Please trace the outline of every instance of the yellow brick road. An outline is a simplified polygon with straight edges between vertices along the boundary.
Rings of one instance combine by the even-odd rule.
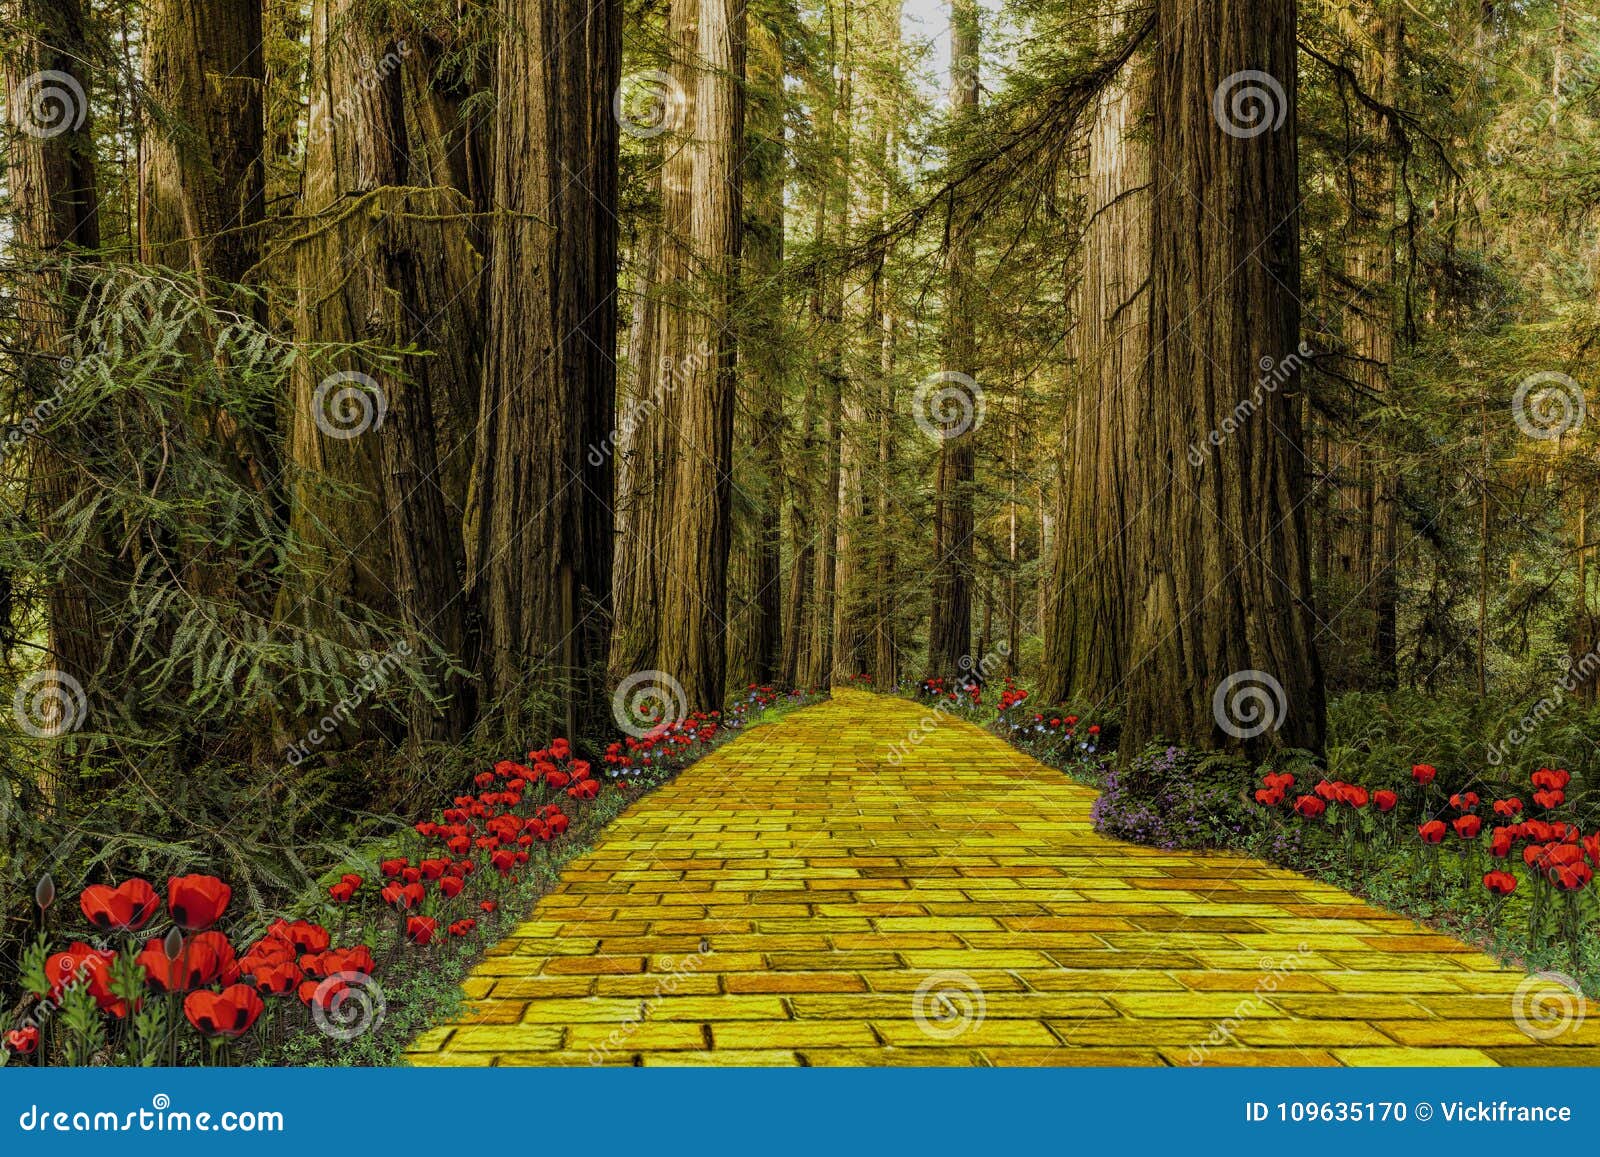
[[[945,718],[925,734],[923,708],[892,698],[840,690],[830,702],[794,713],[725,746],[625,813],[467,980],[463,1019],[428,1031],[411,1046],[415,1064],[1156,1065],[1600,1064],[1600,1016],[1543,1043],[1520,1029],[1512,1009],[1522,976],[1456,941],[1364,904],[1337,889],[1241,856],[1164,852],[1102,838],[1089,823],[1093,794],[972,726]]]

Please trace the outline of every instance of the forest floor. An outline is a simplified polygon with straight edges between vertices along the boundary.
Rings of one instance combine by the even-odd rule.
[[[460,1019],[420,1035],[407,1055],[412,1064],[1054,1064],[1445,1065],[1600,1064],[1600,1019],[1574,1026],[1551,1043],[1524,1029],[1528,979],[1467,945],[1369,905],[1334,887],[1240,855],[1162,851],[1107,839],[1091,829],[1093,793],[967,722],[935,716],[908,700],[837,690],[832,701],[799,711],[722,747],[628,810],[468,977]]]

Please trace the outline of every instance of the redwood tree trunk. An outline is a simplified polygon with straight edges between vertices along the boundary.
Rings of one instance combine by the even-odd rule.
[[[612,435],[615,385],[617,128],[611,105],[619,74],[621,4],[615,0],[499,0],[502,31],[498,61],[491,256],[486,293],[494,308],[484,367],[476,470],[478,534],[473,582],[482,608],[483,677],[509,732],[560,725],[573,735],[600,729],[607,710],[603,673],[611,620],[612,456],[589,453]]]
[[[439,45],[413,28],[401,33],[353,0],[318,0],[312,10],[308,137],[301,216],[291,227],[298,293],[294,314],[296,336],[305,343],[365,342],[392,350],[414,347],[418,355],[346,354],[334,366],[298,361],[289,411],[288,449],[297,481],[292,517],[298,534],[327,553],[330,571],[316,591],[289,591],[289,615],[317,624],[319,607],[346,601],[398,616],[416,655],[442,650],[458,666],[471,662],[463,521],[480,343],[475,289],[481,265],[471,224],[471,191],[482,186],[475,140],[458,113],[459,96],[434,88]],[[473,716],[471,685],[441,662],[436,668],[449,705],[440,713],[420,700],[411,710],[410,731],[416,737],[459,736]],[[320,488],[325,480],[351,488],[333,497]]]
[[[1128,587],[1125,524],[1132,512],[1127,505],[1130,484],[1131,442],[1140,435],[1132,420],[1147,369],[1149,246],[1149,156],[1142,128],[1149,104],[1148,60],[1137,55],[1101,95],[1090,135],[1081,274],[1074,297],[1073,366],[1062,447],[1063,479],[1057,522],[1060,532],[1052,560],[1041,689],[1047,703],[1075,696],[1094,703],[1120,690],[1127,637],[1125,606]]]
[[[95,260],[101,241],[95,156],[93,98],[87,63],[93,58],[80,0],[6,0],[0,9],[10,30],[0,53],[9,116],[6,121],[9,191],[14,208],[11,253],[31,270],[19,287],[16,305],[21,347],[33,355],[22,358],[23,398],[31,405],[50,397],[60,381],[59,358],[77,356],[71,333],[88,284],[73,262]],[[91,717],[97,707],[93,675],[114,652],[126,576],[106,526],[92,522],[50,581],[46,598],[47,643],[53,668],[85,687]],[[30,472],[35,484],[35,510],[43,540],[59,553],[74,536],[59,513],[89,486],[96,439],[94,431],[63,431],[49,439],[32,442]]]
[[[929,675],[953,675],[974,661],[970,654],[974,555],[973,487],[976,462],[976,429],[967,423],[950,429],[939,445],[934,498],[934,566],[927,666]],[[955,223],[946,253],[943,371],[976,378],[977,351],[972,313],[975,244],[969,221]],[[950,97],[953,118],[971,117],[978,105],[979,14],[976,0],[952,0]]]
[[[1157,737],[1203,748],[1240,748],[1253,753],[1281,744],[1316,749],[1323,739],[1323,685],[1314,641],[1296,351],[1299,347],[1295,0],[1201,0],[1197,7],[1161,6],[1153,50],[1153,165],[1164,177],[1152,186],[1151,374],[1134,430],[1130,548],[1131,628],[1124,753],[1131,756]],[[1262,93],[1253,118],[1241,117],[1235,95],[1246,85]],[[1263,389],[1264,366],[1280,368],[1281,381]],[[1235,408],[1248,400],[1254,411],[1238,421]]]

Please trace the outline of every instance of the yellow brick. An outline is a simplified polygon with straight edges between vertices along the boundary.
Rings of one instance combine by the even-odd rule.
[[[651,1050],[699,1049],[706,1047],[703,1028],[696,1023],[646,1021],[628,1026],[599,1024],[573,1024],[567,1028],[566,1047],[570,1050],[607,1049],[613,1052],[640,1053]]]
[[[878,1043],[870,1028],[864,1024],[823,1021],[768,1021],[764,1022],[728,1022],[711,1025],[714,1048],[720,1049],[802,1049],[808,1047],[875,1047]]]

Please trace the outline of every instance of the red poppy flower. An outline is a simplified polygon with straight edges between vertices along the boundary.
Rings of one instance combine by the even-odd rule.
[[[381,874],[388,878],[398,878],[410,862],[404,858],[393,858],[381,861],[380,866]]]
[[[503,876],[508,875],[515,864],[515,854],[508,850],[495,851],[491,856],[491,866]]]
[[[90,994],[102,1010],[120,1018],[127,1013],[127,1004],[112,993],[110,972],[115,953],[98,949],[81,942],[73,942],[65,952],[53,954],[47,959],[45,969],[50,988],[48,995],[52,1001],[59,1002],[65,987],[83,980]],[[48,994],[34,993],[41,997]]]
[[[300,968],[291,961],[273,964],[264,964],[247,974],[253,981],[258,991],[265,995],[283,995],[294,989],[301,981],[304,975]]]
[[[1413,765],[1412,774],[1416,783],[1425,786],[1433,782],[1437,774],[1437,769],[1431,765],[1423,764]]]
[[[560,813],[556,814],[548,818],[546,822],[551,831],[557,834],[563,833],[567,830],[569,823],[568,817],[564,814]]]
[[[1531,782],[1534,786],[1550,790],[1563,790],[1570,781],[1571,775],[1564,769],[1555,769],[1541,768],[1532,774],[1530,778]]]
[[[329,951],[322,955],[329,968],[329,974],[350,973],[369,975],[376,969],[376,962],[369,947],[364,944]]]
[[[1340,784],[1338,798],[1342,802],[1351,807],[1359,809],[1365,807],[1369,801],[1369,794],[1366,788],[1359,785],[1349,784]]]
[[[150,984],[164,992],[180,992],[208,984],[216,976],[217,964],[214,951],[203,945],[196,949],[186,944],[176,959],[168,958],[161,938],[151,938],[135,960],[143,969]]]
[[[567,773],[554,769],[547,773],[545,779],[549,786],[553,789],[558,789],[565,788],[570,782],[570,777]]]
[[[1452,825],[1457,835],[1463,839],[1476,839],[1480,833],[1482,826],[1481,818],[1472,814],[1466,814],[1455,819]]]
[[[338,993],[349,987],[344,980],[335,977],[327,979],[309,979],[302,982],[297,990],[298,999],[309,1007],[314,1004],[327,1010]]]
[[[1565,796],[1563,791],[1559,789],[1547,789],[1533,792],[1532,799],[1539,806],[1547,810],[1560,806],[1564,802]]]
[[[1263,806],[1274,807],[1282,803],[1284,797],[1282,792],[1274,789],[1263,788],[1256,791],[1255,796],[1256,801]]]
[[[224,934],[215,930],[195,934],[188,942],[188,951],[209,952],[215,959],[214,971],[205,983],[219,982],[223,985],[232,985],[240,979],[240,966],[236,958],[234,947]]]
[[[406,925],[406,939],[412,943],[421,946],[429,944],[437,931],[437,921],[431,917],[415,916],[407,918]]]
[[[7,1032],[4,1039],[6,1048],[19,1055],[27,1055],[33,1053],[38,1047],[40,1036],[38,1026],[29,1025],[22,1028]]]
[[[342,881],[328,887],[328,893],[335,904],[348,904],[353,898],[356,889]]]
[[[464,882],[459,876],[447,876],[438,881],[441,894],[447,898],[453,898],[461,892],[464,886]]]
[[[234,984],[217,993],[202,990],[190,993],[184,1000],[184,1012],[190,1023],[205,1035],[230,1039],[237,1038],[251,1027],[264,1009],[264,1004],[258,992],[248,985]]]
[[[174,921],[187,932],[208,928],[218,920],[226,910],[231,899],[231,887],[216,877],[205,875],[190,875],[168,879],[167,903]]]
[[[1508,895],[1515,891],[1517,884],[1517,879],[1513,874],[1503,871],[1492,871],[1484,875],[1483,880],[1484,886],[1490,891],[1500,895]]]
[[[1281,773],[1269,773],[1263,776],[1263,783],[1269,789],[1284,791],[1293,786],[1296,778],[1291,773],[1283,772]]]
[[[1437,844],[1442,842],[1448,830],[1444,822],[1440,820],[1431,820],[1419,826],[1418,831],[1423,842],[1429,844]]]
[[[321,952],[329,946],[331,938],[327,929],[322,925],[303,920],[290,922],[279,919],[269,926],[268,936],[283,940],[301,952]]]
[[[1450,806],[1459,811],[1472,811],[1481,800],[1476,792],[1468,792],[1455,794],[1450,797]]]
[[[1302,795],[1295,801],[1294,810],[1301,815],[1307,818],[1315,818],[1321,816],[1326,811],[1326,804],[1322,800],[1310,795]]]
[[[450,934],[457,937],[463,937],[475,929],[476,921],[471,918],[465,918],[452,923],[447,927]]]
[[[102,931],[135,931],[143,927],[159,907],[160,899],[147,880],[134,878],[126,881],[119,886],[93,885],[84,888],[80,896],[80,907],[90,923]]]
[[[1566,891],[1576,891],[1588,885],[1593,880],[1593,871],[1587,863],[1580,862],[1573,864],[1561,864],[1550,868],[1550,878],[1557,888]]]
[[[1314,791],[1317,796],[1325,801],[1333,801],[1338,798],[1342,785],[1327,780],[1323,780],[1315,786]]]
[[[491,900],[484,900],[479,903],[480,909],[486,913],[493,913],[498,907],[498,902]]]
[[[1398,797],[1395,792],[1387,790],[1378,790],[1373,793],[1372,799],[1374,804],[1380,812],[1389,812],[1397,805]]]
[[[421,883],[391,883],[383,888],[380,894],[383,901],[402,910],[406,910],[421,904],[425,896],[425,891]]]
[[[558,738],[552,741],[549,751],[552,756],[557,759],[564,759],[570,756],[570,746],[568,742],[565,738]]]
[[[1581,838],[1581,845],[1593,866],[1600,867],[1600,832]]]
[[[571,798],[583,800],[592,800],[598,792],[599,784],[597,780],[589,779],[581,781],[568,789],[567,793]]]
[[[1493,808],[1496,814],[1507,817],[1515,816],[1522,811],[1523,805],[1520,799],[1513,797],[1494,801]]]
[[[1497,827],[1492,832],[1490,850],[1492,855],[1497,858],[1502,858],[1508,855],[1514,843],[1514,833],[1511,828],[1503,827]]]

